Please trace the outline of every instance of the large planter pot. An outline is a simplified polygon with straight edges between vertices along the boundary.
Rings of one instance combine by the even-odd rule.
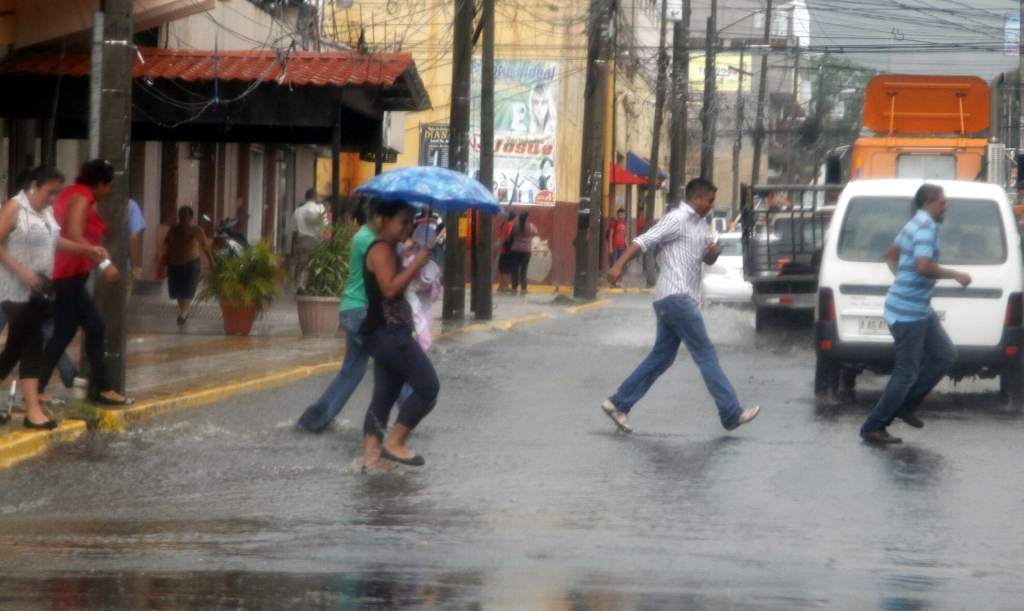
[[[222,312],[225,334],[228,335],[244,336],[249,335],[253,326],[257,313],[257,309],[253,306],[245,306],[237,307],[220,301],[220,307]]]
[[[296,297],[300,327],[304,337],[334,337],[338,331],[339,323],[339,313],[340,297],[317,297],[300,295]]]

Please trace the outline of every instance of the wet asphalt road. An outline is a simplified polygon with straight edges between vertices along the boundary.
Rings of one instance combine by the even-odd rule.
[[[370,377],[330,431],[317,437],[294,431],[292,421],[327,381],[327,377],[155,421],[124,435],[94,435],[0,474],[0,608],[129,609],[257,608],[684,609],[760,608],[1009,609],[1024,607],[1024,490],[1018,468],[1024,456],[1024,418],[1003,408],[991,393],[994,382],[947,383],[926,403],[923,432],[895,424],[906,445],[881,449],[861,444],[856,432],[883,380],[865,380],[855,405],[816,406],[811,390],[813,356],[809,328],[785,319],[760,336],[753,331],[752,312],[718,307],[706,310],[710,331],[742,400],[764,405],[761,418],[731,434],[724,430],[686,351],[634,411],[635,435],[618,434],[597,406],[644,355],[654,336],[649,297],[629,295],[605,307],[506,332],[472,335],[444,342],[433,357],[443,383],[440,404],[415,433],[413,446],[428,459],[427,467],[362,476],[355,467]]]

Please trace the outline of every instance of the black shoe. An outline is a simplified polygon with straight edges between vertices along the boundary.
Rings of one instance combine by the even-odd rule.
[[[884,429],[873,431],[863,434],[862,433],[862,438],[869,443],[885,445],[886,444],[897,444],[902,443],[902,439],[891,435]]]
[[[37,424],[32,422],[26,417],[23,421],[23,426],[28,429],[43,430],[52,430],[58,428],[58,423],[52,419],[45,422]]]
[[[401,458],[394,455],[382,447],[381,450],[381,458],[409,466],[421,466],[425,465],[425,459],[419,455],[415,455],[410,458]]]
[[[134,398],[126,397],[119,400],[107,398],[100,394],[97,394],[89,398],[89,402],[107,406],[128,406],[134,404],[135,402]]]
[[[896,417],[900,419],[905,423],[910,426],[918,429],[923,428],[924,422],[919,418],[914,413],[910,411],[905,411]]]

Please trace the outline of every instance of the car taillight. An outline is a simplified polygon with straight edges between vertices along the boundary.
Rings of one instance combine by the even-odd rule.
[[[836,320],[836,314],[834,298],[832,289],[828,288],[819,288],[818,313],[818,320],[828,322]]]
[[[1005,327],[1020,327],[1024,318],[1024,295],[1021,293],[1011,293],[1008,301],[1004,323]]]

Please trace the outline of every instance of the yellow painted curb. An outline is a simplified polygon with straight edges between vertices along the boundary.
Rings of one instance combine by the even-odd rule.
[[[608,299],[602,299],[591,302],[574,306],[566,307],[565,311],[571,314],[576,314],[583,311],[604,307],[612,303],[612,301]]]
[[[496,321],[475,323],[471,323],[450,331],[438,335],[438,339],[445,339],[468,333],[484,331],[499,330],[508,330],[522,325],[539,322],[550,319],[550,315],[546,314],[535,314],[516,319],[512,319],[504,321]]]
[[[74,419],[62,420],[58,428],[50,431],[18,430],[0,438],[0,468],[7,468],[22,461],[40,454],[56,443],[72,441],[85,432],[87,428],[85,421]]]

